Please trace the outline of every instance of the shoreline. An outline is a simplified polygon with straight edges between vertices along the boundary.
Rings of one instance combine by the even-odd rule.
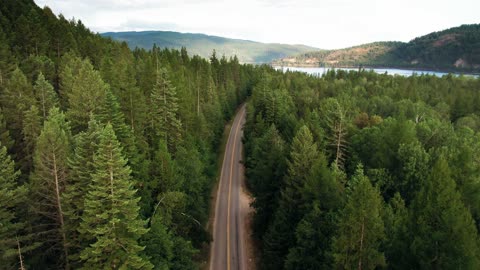
[[[433,68],[422,67],[416,68],[412,67],[390,66],[366,66],[368,65],[362,66],[352,66],[346,65],[338,66],[332,67],[334,66],[330,66],[324,67],[326,66],[310,65],[279,65],[271,63],[269,64],[274,68],[314,68],[337,69],[363,69],[367,70],[380,69],[406,70],[410,71],[427,72],[435,72],[448,74],[459,75],[480,76],[480,71],[475,71],[467,72],[457,70],[453,70]]]

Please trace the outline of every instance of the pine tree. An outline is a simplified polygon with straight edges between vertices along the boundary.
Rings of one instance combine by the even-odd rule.
[[[69,269],[68,256],[68,249],[67,232],[65,226],[65,221],[64,202],[62,196],[67,184],[67,176],[68,172],[67,159],[70,154],[70,130],[68,124],[65,120],[64,114],[60,112],[58,108],[52,108],[37,141],[34,156],[34,168],[31,178],[31,190],[34,202],[32,206],[34,213],[38,215],[42,238],[46,246],[53,246],[60,251],[61,262],[63,262],[65,269]]]
[[[66,113],[67,118],[71,123],[73,132],[77,132],[85,130],[88,126],[88,122],[91,114],[98,114],[105,103],[108,86],[102,79],[98,71],[94,70],[93,66],[89,61],[85,60],[78,71],[78,75],[74,77],[73,85],[70,93],[67,92],[69,108]]]
[[[363,168],[359,167],[349,185],[349,192],[346,204],[339,218],[337,235],[333,240],[333,252],[336,268],[341,269],[374,269],[380,266],[385,266],[386,262],[383,253],[379,250],[381,242],[384,238],[384,224],[381,216],[382,210],[382,199],[378,190],[372,186],[369,179],[363,175]]]
[[[15,170],[14,162],[9,156],[5,147],[0,144],[0,229],[0,263],[4,269],[15,268],[14,266],[18,260],[18,251],[17,253],[18,239],[19,235],[25,224],[20,221],[19,209],[25,200],[27,191],[26,186],[18,185],[17,180],[20,172]]]
[[[80,231],[91,244],[81,252],[80,256],[84,264],[83,269],[152,269],[153,267],[149,261],[142,256],[143,247],[138,244],[139,238],[149,231],[144,228],[146,222],[140,219],[138,202],[140,198],[136,197],[131,177],[131,170],[122,154],[122,150],[110,123],[99,134],[100,139],[98,150],[94,157],[94,171],[88,193],[85,198],[84,207]]]
[[[295,228],[305,213],[305,206],[302,197],[302,190],[306,180],[310,173],[312,167],[319,158],[319,154],[316,143],[314,143],[312,135],[308,127],[304,126],[299,129],[293,140],[290,154],[290,158],[287,162],[287,175],[285,178],[284,188],[281,193],[280,202],[274,217],[273,221],[264,237],[264,256],[263,263],[265,268],[270,269],[278,269],[283,268],[289,247],[295,246]]]
[[[264,234],[273,217],[274,210],[276,209],[281,186],[281,180],[286,170],[285,153],[285,143],[277,130],[273,124],[261,137],[253,141],[254,145],[252,152],[251,157],[248,161],[247,180],[255,196],[255,200],[252,205],[255,209],[254,224],[254,232],[259,236]]]
[[[24,112],[24,117],[22,133],[25,146],[25,153],[26,155],[22,158],[26,161],[24,169],[27,171],[30,171],[36,142],[38,137],[40,134],[42,127],[42,122],[41,118],[40,113],[37,106],[32,105],[29,110]]]
[[[8,129],[5,121],[5,116],[4,118],[3,112],[0,107],[0,144],[7,148],[7,152],[9,152],[11,151],[14,144],[14,142],[10,135],[10,133]]]
[[[17,138],[21,138],[21,131],[23,127],[24,111],[28,110],[30,106],[35,104],[35,101],[32,88],[27,79],[21,70],[17,68],[16,70],[12,72],[11,77],[6,84],[4,90],[1,94],[0,99],[4,115],[8,129],[12,131],[12,137]],[[20,148],[21,141],[16,139],[17,149]]]
[[[176,89],[172,86],[167,74],[166,69],[162,68],[156,73],[156,81],[151,96],[151,105],[150,118],[152,122],[152,127],[156,136],[163,137],[167,141],[169,150],[174,152],[180,141],[181,137],[181,128],[182,124],[178,116],[178,99],[176,93]]]
[[[125,118],[120,108],[120,105],[115,96],[109,88],[106,92],[105,102],[100,108],[96,118],[99,122],[105,124],[110,123],[112,126],[118,139],[124,147],[127,147],[126,151],[127,157],[131,162],[135,155],[135,146],[133,134],[131,128],[125,122]]]
[[[412,203],[409,227],[409,231],[413,238],[410,245],[411,255],[416,263],[410,267],[417,268],[448,269],[476,269],[480,266],[479,257],[478,236],[476,227],[470,213],[461,200],[461,195],[456,189],[455,181],[451,177],[450,169],[444,157],[440,156],[433,166],[429,177],[424,181],[420,190]]]
[[[87,130],[78,134],[74,137],[75,147],[71,156],[68,160],[68,164],[70,172],[68,181],[68,185],[63,196],[65,203],[65,216],[67,217],[66,224],[67,230],[71,232],[68,236],[69,242],[70,253],[73,268],[78,264],[80,259],[79,254],[82,249],[86,247],[86,240],[81,237],[77,230],[79,228],[84,209],[84,199],[87,193],[90,184],[92,180],[91,176],[94,172],[93,158],[98,146],[101,127],[98,122],[92,119],[89,123]]]
[[[57,95],[52,86],[47,80],[46,82],[44,75],[40,73],[34,87],[34,92],[40,108],[42,115],[42,120],[46,120],[49,110],[54,107],[58,107],[58,100]]]

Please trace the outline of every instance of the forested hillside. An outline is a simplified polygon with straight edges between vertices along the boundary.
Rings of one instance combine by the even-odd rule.
[[[480,218],[480,79],[446,76],[442,78],[426,75],[409,77],[382,75],[371,72],[330,71],[320,78],[301,73],[265,71],[260,82],[253,89],[251,101],[247,106],[247,123],[245,128],[247,180],[255,198],[254,234],[261,242],[261,269],[480,269],[480,254],[478,233]]]
[[[130,50],[126,43],[115,42],[92,33],[79,21],[56,17],[48,7],[38,8],[32,0],[3,0],[0,9],[0,269],[198,269],[198,262],[207,259],[198,257],[199,249],[211,239],[204,228],[208,218],[211,189],[216,178],[217,154],[225,123],[250,90],[256,76],[253,66],[240,65],[237,59],[189,57],[186,50],[163,50],[156,48]]]
[[[296,66],[316,66],[351,67],[365,66],[376,67],[393,67],[427,69],[451,71],[480,72],[480,24],[474,24],[472,25],[464,25],[433,33],[416,38],[407,43],[399,42],[377,42],[344,49],[321,51],[314,51],[273,61],[273,65]]]
[[[207,58],[214,49],[221,56],[232,57],[236,55],[241,63],[254,63],[258,64],[265,63],[269,63],[275,59],[281,58],[290,55],[294,55],[316,50],[316,48],[303,45],[294,45],[271,43],[264,43],[246,40],[234,39],[202,34],[184,33],[165,31],[145,31],[141,32],[114,32],[102,33],[102,36],[109,37],[115,40],[123,42],[124,41],[133,49],[137,47],[146,49],[150,49],[155,44],[161,48],[178,49],[185,47],[191,55],[198,55]]]
[[[260,244],[260,268],[268,269],[480,269],[480,263],[480,91],[480,79],[467,77],[415,75],[410,77],[379,75],[372,72],[329,71],[321,78],[301,73],[281,72],[267,66],[241,65],[236,57],[190,57],[185,49],[177,50],[154,48],[130,50],[126,43],[114,42],[88,30],[81,22],[54,15],[48,7],[38,8],[32,0],[3,0],[0,8],[0,269],[198,269],[203,258],[200,251],[212,238],[205,229],[208,220],[211,189],[217,177],[217,162],[224,126],[239,105],[248,98],[244,141],[247,181],[254,198],[253,232]]]

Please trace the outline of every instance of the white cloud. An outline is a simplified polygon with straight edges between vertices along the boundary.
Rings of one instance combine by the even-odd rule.
[[[274,42],[311,45],[321,48],[340,48],[368,42],[384,40],[396,40],[407,41],[417,36],[466,23],[480,23],[477,12],[480,8],[480,0],[457,0],[453,2],[445,0],[410,0],[398,1],[376,0],[220,0],[85,0],[35,0],[39,6],[49,5],[56,14],[61,13],[68,18],[74,17],[83,21],[85,25],[97,32],[137,30],[165,30],[202,33],[267,42]]]

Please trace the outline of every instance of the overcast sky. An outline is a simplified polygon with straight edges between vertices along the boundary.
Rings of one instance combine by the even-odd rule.
[[[370,42],[391,40],[408,41],[417,36],[463,24],[480,23],[480,0],[403,0],[398,1],[380,0],[34,0],[40,6],[48,6],[57,14],[61,13],[67,18],[79,19],[92,30],[98,32],[123,31],[164,30],[207,34],[265,42],[296,44],[303,44],[326,49],[341,48]]]

